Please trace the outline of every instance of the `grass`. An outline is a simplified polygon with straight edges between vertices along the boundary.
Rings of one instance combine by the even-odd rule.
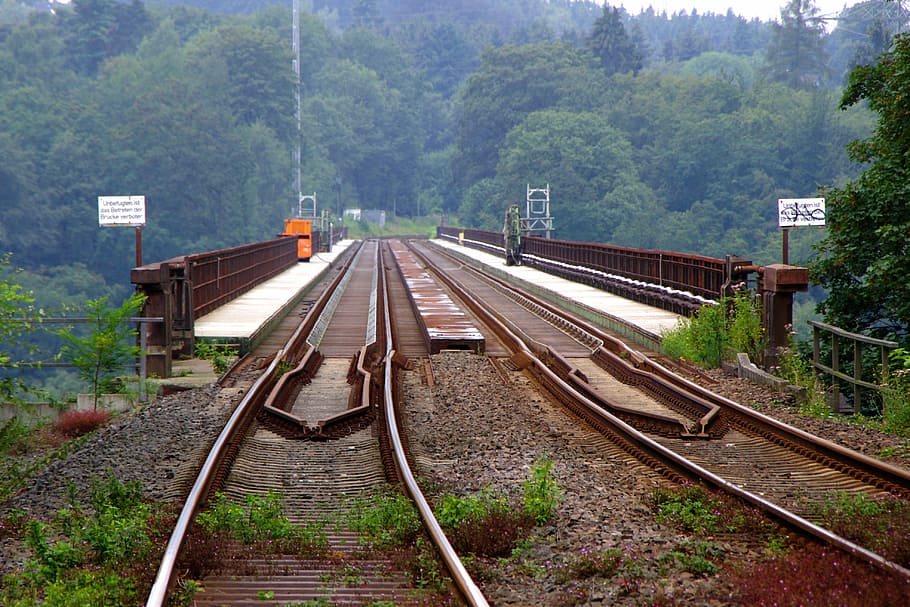
[[[61,416],[57,422],[51,424],[43,420],[29,425],[17,415],[0,426],[0,502],[4,501],[23,488],[32,474],[58,459],[64,459],[83,444],[90,433],[108,421],[110,416],[106,410],[81,412],[69,412]]]
[[[12,523],[17,534],[22,536],[31,555],[22,571],[4,576],[0,590],[0,603],[9,607],[73,607],[87,605],[102,607],[138,604],[144,599],[153,573],[150,569],[160,558],[160,545],[169,532],[173,517],[153,505],[142,502],[139,483],[122,483],[111,476],[104,480],[92,479],[91,508],[87,508],[74,499],[75,488],[71,488],[70,506],[58,511],[50,522],[28,518],[20,513],[13,521],[8,516],[6,523]]]

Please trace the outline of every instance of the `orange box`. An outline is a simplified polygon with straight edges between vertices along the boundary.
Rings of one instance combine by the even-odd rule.
[[[304,219],[294,218],[296,219],[284,219],[284,231],[278,236],[283,237],[297,237],[298,241],[298,261],[309,261],[312,255],[312,220]]]

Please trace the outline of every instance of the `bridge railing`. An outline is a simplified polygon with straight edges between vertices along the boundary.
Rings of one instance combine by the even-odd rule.
[[[879,394],[889,375],[889,354],[900,345],[896,342],[872,338],[861,334],[851,333],[837,327],[809,319],[808,323],[813,329],[813,367],[818,371],[830,377],[832,386],[837,386],[839,380],[852,386],[853,405],[853,414],[860,414],[862,401],[862,390],[871,390]],[[863,380],[863,347],[877,348],[879,352],[880,362],[875,376],[880,378],[880,384]],[[822,340],[825,337],[830,338],[830,364],[821,361]],[[840,400],[840,389],[834,389],[834,397]],[[852,376],[842,371],[852,365]],[[852,355],[852,359],[843,360],[843,354]],[[839,410],[839,403],[835,402],[835,408]]]
[[[792,305],[794,293],[808,289],[808,273],[806,268],[779,264],[758,267],[748,260],[732,256],[721,259],[692,254],[646,249],[638,249],[598,243],[575,242],[530,236],[522,238],[521,255],[523,262],[532,267],[601,289],[631,300],[668,310],[681,315],[690,316],[704,304],[717,301],[733,292],[732,288],[739,282],[746,283],[754,273],[756,290],[761,292],[763,323],[768,339],[768,354],[772,359],[776,350],[787,345],[789,335],[787,327],[792,326]],[[466,246],[484,249],[495,254],[505,255],[503,234],[495,231],[438,226],[437,237],[460,241]]]
[[[193,355],[194,346],[194,322],[203,315],[232,300],[297,263],[297,244],[294,238],[278,238],[272,240],[175,258],[134,268],[131,272],[131,282],[148,298],[143,315],[162,318],[163,322],[147,325],[148,363],[148,374],[169,377],[174,354]]]

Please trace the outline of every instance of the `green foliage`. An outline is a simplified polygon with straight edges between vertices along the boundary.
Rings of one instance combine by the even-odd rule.
[[[111,475],[104,482],[93,478],[91,494],[92,510],[89,514],[71,497],[71,507],[57,512],[53,522],[49,524],[38,520],[29,520],[25,525],[24,540],[32,554],[22,574],[7,576],[0,590],[0,602],[6,605],[80,607],[87,605],[109,607],[142,602],[141,589],[146,582],[135,577],[134,572],[156,557],[151,540],[153,509],[141,501],[141,489],[138,483],[122,483]]]
[[[227,371],[230,365],[228,356],[232,353],[230,346],[220,344],[197,341],[195,345],[195,356],[202,359],[210,360],[214,371],[217,375],[221,375]]]
[[[766,54],[766,64],[765,71],[769,79],[773,81],[783,82],[796,89],[809,89],[816,88],[828,80],[827,56],[824,49],[824,23],[815,18],[820,12],[812,0],[789,0],[781,10],[781,19],[779,23],[772,26],[772,36]]]
[[[882,387],[883,409],[883,428],[887,431],[901,436],[910,438],[910,351],[899,347],[890,353],[891,362],[893,367]]]
[[[825,385],[816,373],[811,363],[811,354],[800,350],[797,343],[793,341],[792,336],[787,347],[778,353],[778,366],[769,368],[773,374],[786,380],[792,385],[802,388],[804,392],[799,401],[800,412],[817,417],[828,417],[832,414],[832,410],[827,400],[827,391]]]
[[[555,517],[557,507],[562,498],[561,490],[552,475],[553,462],[549,458],[543,457],[537,460],[532,467],[532,476],[523,482],[523,492],[524,496],[523,507],[526,513],[530,515],[538,525],[544,525]]]
[[[568,580],[582,580],[597,576],[607,579],[612,578],[621,568],[626,556],[623,550],[619,548],[611,548],[604,550],[592,550],[584,547],[579,553],[573,555],[567,560],[566,569],[562,577]]]
[[[628,35],[622,20],[620,9],[604,4],[602,15],[595,22],[587,41],[588,48],[599,60],[603,69],[608,76],[618,73],[632,72],[637,73],[643,65],[643,52]]]
[[[861,494],[842,492],[837,492],[818,502],[809,504],[811,512],[821,521],[823,525],[839,535],[864,546],[868,546],[876,552],[897,563],[906,563],[910,557],[910,548],[905,540],[910,530],[910,507],[903,500],[892,498],[875,498]]]
[[[290,523],[282,510],[281,495],[271,490],[266,496],[247,495],[245,505],[237,504],[221,493],[217,493],[213,502],[206,510],[198,515],[196,521],[209,533],[225,533],[246,543],[261,541],[294,539],[302,531]]]
[[[348,525],[354,530],[362,534],[374,545],[381,547],[406,546],[414,542],[423,527],[418,512],[408,497],[390,489],[372,498],[356,501],[347,519]]]
[[[691,318],[682,320],[676,328],[662,335],[662,352],[668,356],[689,361],[707,368],[715,368],[738,352],[746,352],[752,360],[761,361],[764,355],[764,334],[758,303],[750,293],[743,291],[730,298],[723,298],[719,304],[702,306]]]
[[[441,526],[455,529],[467,521],[481,519],[494,512],[504,512],[510,509],[508,501],[504,495],[496,494],[489,490],[464,497],[459,497],[452,495],[444,495],[434,509],[434,514]]]
[[[698,541],[696,542],[683,542],[674,550],[668,553],[662,560],[666,561],[672,561],[683,569],[697,576],[702,577],[715,574],[719,569],[717,562],[721,560],[725,552],[721,547],[711,542]]]
[[[701,486],[687,485],[677,490],[662,487],[655,490],[652,494],[652,505],[658,521],[673,524],[690,533],[698,535],[704,535],[719,531],[721,527],[721,517],[716,505]]]
[[[64,340],[65,344],[60,355],[77,367],[81,379],[89,383],[94,399],[94,407],[97,408],[98,395],[109,388],[109,383],[115,376],[140,355],[141,351],[138,346],[129,341],[137,336],[137,331],[130,326],[129,319],[138,315],[145,301],[145,296],[135,292],[116,309],[108,306],[106,297],[88,301],[86,305],[89,331],[87,336],[79,335],[72,327],[58,330],[57,334]]]
[[[13,350],[22,339],[34,329],[34,324],[43,314],[42,310],[34,310],[31,305],[34,301],[33,295],[22,288],[17,277],[21,270],[12,269],[10,265],[10,254],[0,256],[0,367],[17,367],[17,361],[13,360]],[[22,403],[22,395],[30,391],[30,387],[20,380],[3,373],[0,377],[0,401]]]
[[[903,104],[910,86],[910,37],[905,34],[895,38],[890,50],[879,58],[878,64],[855,67],[850,75],[850,82],[841,99],[841,108],[866,105],[877,115],[877,126],[872,136],[849,145],[850,159],[864,167],[863,175],[841,187],[825,189],[827,236],[819,247],[819,259],[810,266],[810,276],[829,291],[829,297],[819,306],[828,322],[849,331],[884,337],[907,335],[910,324],[910,286],[905,280],[895,279],[910,272],[910,257],[906,252],[907,234],[910,229],[910,208],[907,204],[907,185],[910,173],[906,160],[910,145],[910,117]]]
[[[0,425],[0,454],[15,453],[24,449],[33,428],[29,425],[19,416],[15,415]]]

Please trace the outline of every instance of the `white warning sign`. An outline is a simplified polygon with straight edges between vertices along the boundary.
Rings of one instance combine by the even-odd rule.
[[[806,199],[778,199],[779,215],[779,227],[814,226],[825,226],[825,198],[808,198]]]
[[[146,196],[98,196],[99,226],[143,226],[146,222]]]

